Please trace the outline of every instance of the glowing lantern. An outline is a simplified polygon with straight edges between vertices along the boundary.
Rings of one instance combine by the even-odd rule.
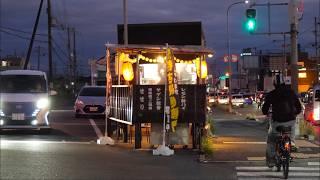
[[[201,60],[200,59],[196,59],[196,64],[195,62],[196,66],[198,78],[199,77],[203,79],[206,78],[208,73],[207,68],[207,64],[205,60],[203,61],[199,61]],[[201,62],[201,70],[200,69],[200,62]],[[201,72],[201,76],[200,77],[200,72]]]
[[[206,78],[208,73],[207,69],[207,65],[206,61],[202,61],[201,66],[201,78]]]
[[[125,62],[124,64],[123,62],[122,69],[123,76],[126,81],[130,81],[133,80],[134,76],[133,68],[131,63],[127,62]]]

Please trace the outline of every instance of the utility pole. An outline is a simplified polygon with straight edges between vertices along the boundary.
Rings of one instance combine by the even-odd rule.
[[[298,21],[297,12],[297,5],[295,2],[295,0],[290,0],[290,7],[288,7],[293,9],[289,9],[289,13],[291,10],[291,16],[293,17],[288,17],[292,20],[290,22],[290,26],[291,52],[291,60],[290,64],[291,68],[291,86],[293,90],[297,93],[298,93],[298,71],[297,67],[298,57],[297,36],[298,33],[297,28]]]
[[[73,32],[73,70],[74,84],[73,89],[74,87],[74,93],[76,89],[77,75],[77,64],[76,49],[76,33],[75,28],[72,28]]]
[[[315,49],[315,57],[318,58],[318,32],[317,28],[318,30],[317,25],[318,27],[317,21],[317,17],[315,17],[314,20],[315,32],[314,30],[315,37],[315,41],[314,45]]]
[[[42,47],[38,46],[37,49],[38,56],[37,63],[37,70],[41,69],[40,68],[40,52],[41,54],[40,49]]]
[[[71,45],[70,30],[72,29],[69,27],[67,27],[67,48],[68,52],[69,64],[68,74],[69,72],[69,79],[68,77],[70,84],[73,79],[73,74],[72,76],[73,70],[73,62],[72,58]]]
[[[30,59],[32,49],[34,40],[36,33],[40,17],[43,1],[44,0],[41,0],[37,15],[35,24],[33,28],[32,36],[29,44],[26,60],[24,64],[24,69],[27,69]]]
[[[47,7],[48,23],[48,55],[49,75],[48,77],[49,81],[49,87],[52,88],[53,88],[53,79],[52,62],[52,45],[51,28],[52,23],[51,20],[52,20],[51,15],[51,5],[50,0],[47,0]]]
[[[127,0],[123,0],[123,8],[124,24],[124,45],[128,45],[128,31],[127,16]]]

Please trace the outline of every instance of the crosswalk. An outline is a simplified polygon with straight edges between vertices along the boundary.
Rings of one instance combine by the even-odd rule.
[[[238,180],[269,180],[283,178],[283,173],[282,171],[278,172],[277,173],[276,168],[269,168],[265,166],[239,166],[235,167],[236,171],[236,175]],[[289,167],[289,177],[288,179],[296,180],[300,179],[307,180],[319,180],[320,178],[320,163],[318,162],[307,162],[303,164],[300,164],[297,166],[292,164],[292,167]]]

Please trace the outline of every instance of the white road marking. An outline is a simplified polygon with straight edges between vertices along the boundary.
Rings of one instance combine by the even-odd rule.
[[[10,144],[91,144],[91,142],[69,141],[63,141],[65,140],[59,141],[53,141],[37,140],[7,140],[1,139],[0,143],[1,145]]]
[[[237,172],[237,176],[253,177],[260,176],[266,176],[279,177],[283,177],[283,172]],[[293,176],[300,177],[320,177],[320,173],[318,172],[289,172],[289,177],[295,177]]]
[[[49,110],[52,112],[74,112],[74,110]]]
[[[265,160],[265,157],[248,157],[246,158],[250,161],[261,161]]]
[[[94,120],[93,119],[89,119],[90,122],[98,138],[104,137],[103,136],[100,130],[97,126]]]
[[[244,167],[236,167],[236,170],[243,171],[271,171],[274,169],[266,167],[262,166],[252,167],[246,166],[242,166]],[[318,167],[289,167],[289,170],[292,171],[315,171],[319,172],[320,170],[320,168]]]
[[[92,125],[88,122],[78,123],[65,123],[55,122],[51,122],[50,125],[59,125],[70,126],[74,126],[72,125],[76,126],[75,125],[83,126],[87,126]],[[96,123],[96,125],[104,125],[104,123]]]
[[[223,144],[266,144],[266,142],[252,142],[248,141],[240,142],[224,141],[223,140]]]
[[[264,177],[266,178],[262,177],[258,178],[259,177],[241,177],[237,179],[240,180],[279,180],[279,178],[274,178]],[[315,177],[316,178],[310,177],[304,177],[303,176],[303,180],[319,180],[319,178]],[[288,179],[293,180],[301,180],[302,178],[300,177],[291,177]]]
[[[320,162],[308,162],[308,166],[320,166]]]

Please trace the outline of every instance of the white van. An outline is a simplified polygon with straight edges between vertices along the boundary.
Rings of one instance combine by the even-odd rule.
[[[8,70],[0,72],[0,129],[34,129],[46,131],[50,130],[49,122],[48,118],[49,112],[49,98],[47,78],[45,73],[40,71],[26,70]]]
[[[308,103],[305,107],[305,111],[304,113],[305,119],[311,122],[316,125],[320,125],[320,84],[318,84],[314,86],[312,91],[311,96],[312,97],[311,102]]]

